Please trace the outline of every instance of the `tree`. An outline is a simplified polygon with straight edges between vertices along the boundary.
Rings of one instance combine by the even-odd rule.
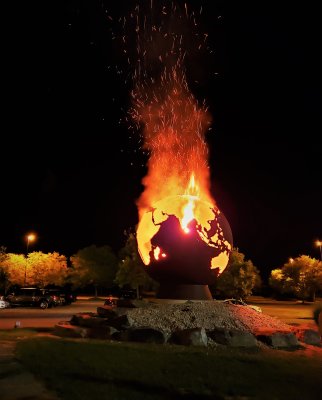
[[[273,292],[281,294],[286,293],[283,289],[283,273],[282,269],[274,269],[273,271],[272,269],[269,279],[269,285],[273,290]]]
[[[50,253],[43,253],[39,251],[37,252],[33,252],[28,254],[27,260],[28,270],[28,282],[35,286],[44,287],[53,284],[58,286],[62,286],[65,282],[67,277],[67,261],[65,256],[60,254],[56,252]]]
[[[25,284],[28,286],[33,286],[44,287],[50,284],[61,285],[65,282],[67,274],[67,268],[66,257],[56,252],[52,253],[32,252],[26,257],[25,255],[21,254],[8,253],[4,264],[6,269],[7,279],[11,286],[15,285],[22,286]]]
[[[5,295],[9,279],[8,270],[6,264],[7,259],[8,261],[8,256],[6,252],[6,247],[2,246],[0,246],[0,291],[4,293]]]
[[[278,292],[282,294],[289,294],[301,299],[303,302],[308,299],[315,301],[316,292],[322,289],[322,262],[319,261],[306,255],[302,255],[294,259],[290,259],[287,263],[285,263],[281,269],[273,270],[270,277],[269,282],[270,286]]]
[[[74,255],[70,258],[72,266],[69,275],[69,279],[73,286],[74,287],[83,287],[90,284],[95,286],[95,297],[97,297],[97,287],[99,286],[107,288],[112,286],[114,281],[117,269],[118,260],[111,247],[106,245],[101,247],[92,245],[78,251],[76,255]]]
[[[7,258],[5,262],[8,284],[11,286],[15,285],[22,286],[24,285],[24,281],[25,273],[27,266],[26,261],[27,263],[26,257],[22,254],[7,253]]]
[[[115,280],[115,283],[121,287],[128,285],[133,289],[136,289],[138,299],[140,296],[140,288],[148,289],[155,288],[158,284],[146,273],[144,264],[139,254],[138,249],[135,233],[129,231],[125,233],[127,237],[124,247],[120,250],[119,255],[119,260],[118,269]]]
[[[253,264],[251,260],[245,260],[245,255],[239,252],[235,247],[230,254],[228,265],[224,271],[219,277],[212,290],[215,294],[221,297],[228,297],[245,299],[248,296],[252,294],[253,287],[260,285],[261,281],[259,271]]]

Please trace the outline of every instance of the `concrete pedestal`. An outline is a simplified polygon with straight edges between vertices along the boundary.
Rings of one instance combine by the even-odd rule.
[[[179,284],[161,283],[158,291],[156,296],[160,299],[172,299],[193,300],[211,300],[213,299],[210,291],[208,285]]]

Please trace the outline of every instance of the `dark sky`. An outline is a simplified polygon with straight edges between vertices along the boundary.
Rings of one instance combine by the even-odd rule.
[[[7,251],[19,253],[26,250],[25,234],[33,229],[39,236],[32,249],[46,252],[57,251],[68,256],[87,245],[110,245],[117,251],[124,243],[123,231],[137,224],[136,200],[142,192],[141,178],[146,174],[145,161],[137,144],[138,137],[123,123],[130,104],[131,71],[124,61],[122,53],[112,38],[118,16],[127,14],[135,2],[127,1],[67,0],[63,1],[15,1],[3,6],[2,63],[6,70],[2,74],[1,185],[1,210],[0,245],[7,246]],[[209,108],[213,120],[211,133],[207,134],[210,156],[212,193],[231,226],[235,244],[266,276],[271,269],[281,266],[290,257],[306,254],[318,258],[319,252],[313,241],[322,237],[322,199],[321,168],[322,162],[321,63],[320,59],[322,30],[317,2],[309,1],[283,5],[278,2],[235,2],[194,0],[187,2],[190,9],[203,10],[199,19],[201,29],[209,34],[209,44],[214,51],[203,60],[188,59],[187,76],[192,91],[198,100],[204,99]]]

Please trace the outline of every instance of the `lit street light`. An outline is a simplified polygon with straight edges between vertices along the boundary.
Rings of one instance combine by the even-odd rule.
[[[26,253],[26,261],[25,266],[24,283],[24,287],[26,284],[26,275],[27,271],[28,255],[29,243],[34,241],[36,237],[35,234],[29,234],[25,237],[27,238]]]
[[[322,241],[318,240],[317,240],[315,244],[316,244],[317,247],[319,247],[320,253],[320,261],[322,261]]]

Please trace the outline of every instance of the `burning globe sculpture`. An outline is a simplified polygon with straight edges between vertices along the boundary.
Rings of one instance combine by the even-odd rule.
[[[184,63],[190,48],[207,50],[206,35],[194,30],[200,25],[196,23],[194,11],[189,17],[187,6],[184,12],[171,1],[168,8],[163,6],[160,13],[160,25],[153,17],[153,24],[148,23],[149,18],[137,16],[136,38],[137,42],[134,64],[136,67],[133,75],[134,83],[131,93],[132,105],[129,112],[135,127],[140,129],[140,147],[148,157],[147,164],[147,173],[142,180],[144,190],[136,202],[139,214],[139,222],[137,230],[138,249],[149,275],[161,284],[157,297],[164,298],[201,299],[211,297],[208,285],[213,283],[226,267],[232,246],[232,234],[226,218],[215,205],[210,192],[210,168],[207,161],[209,155],[206,136],[211,124],[211,118],[205,101],[199,102],[190,91],[186,76]],[[190,27],[181,25],[181,21],[186,21]],[[136,7],[136,13],[142,8]],[[125,35],[122,42],[127,42]],[[184,32],[189,32],[187,38]]]
[[[186,299],[212,299],[208,286],[214,283],[219,275],[223,272],[227,265],[233,241],[230,226],[223,213],[215,206],[192,195],[178,195],[168,197],[155,203],[154,207],[143,215],[137,229],[137,236],[139,253],[146,267],[147,273],[161,285],[157,294],[159,298]]]

